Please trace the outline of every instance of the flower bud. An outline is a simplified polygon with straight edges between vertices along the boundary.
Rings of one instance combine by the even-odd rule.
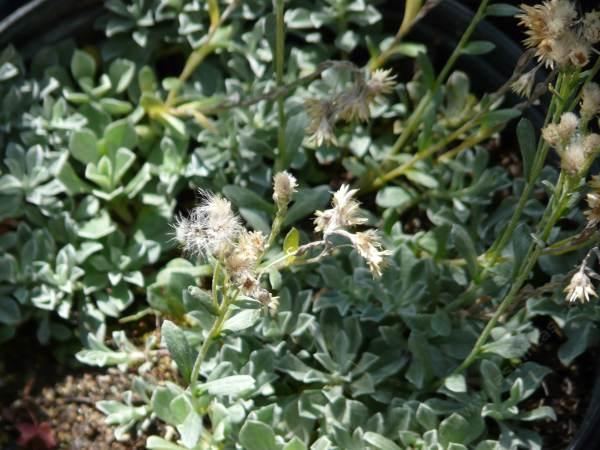
[[[597,83],[589,82],[584,85],[582,90],[581,113],[582,117],[586,120],[590,119],[600,112],[600,87]]]
[[[284,171],[276,174],[273,179],[273,199],[279,208],[286,207],[290,202],[293,196],[294,192],[296,192],[297,182],[295,177]]]

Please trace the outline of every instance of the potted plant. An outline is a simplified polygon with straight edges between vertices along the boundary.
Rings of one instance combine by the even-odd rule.
[[[125,393],[93,399],[115,431],[111,448],[194,449],[233,448],[255,449],[540,448],[557,413],[565,423],[584,408],[561,409],[542,394],[563,374],[580,383],[581,357],[595,343],[598,308],[593,302],[598,183],[584,184],[600,142],[593,130],[600,89],[591,82],[599,66],[591,51],[600,34],[597,12],[580,16],[567,0],[557,0],[521,9],[483,1],[468,21],[459,6],[406,1],[398,29],[389,30],[393,10],[376,2],[324,2],[114,1],[108,2],[99,16],[95,9],[71,10],[70,27],[51,27],[47,49],[18,33],[27,23],[45,27],[42,15],[15,13],[4,26],[3,38],[22,45],[23,56],[10,46],[0,56],[3,162],[0,178],[1,260],[0,336],[7,346],[34,323],[35,337],[65,359],[77,337],[83,344],[77,360],[90,365],[120,367],[109,376]],[[56,417],[44,417],[25,401],[9,410],[23,447],[40,438],[48,449],[57,443]],[[519,57],[483,19],[517,15],[527,31],[530,50]],[[427,29],[442,17],[465,23],[448,52]],[[41,1],[38,6],[60,14],[56,6]],[[557,164],[546,164],[552,151],[559,155]],[[57,42],[78,30],[78,40]],[[532,107],[540,101],[545,120]],[[577,201],[588,191],[588,205]],[[490,53],[498,59],[481,63]]]

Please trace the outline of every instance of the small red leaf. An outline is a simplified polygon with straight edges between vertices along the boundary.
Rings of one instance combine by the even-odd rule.
[[[43,422],[36,424],[22,422],[16,425],[16,427],[20,434],[17,444],[25,448],[44,450],[53,450],[57,445],[53,432],[48,422]]]

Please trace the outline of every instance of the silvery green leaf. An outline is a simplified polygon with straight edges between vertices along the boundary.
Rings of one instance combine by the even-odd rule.
[[[229,199],[239,208],[244,208],[257,209],[265,212],[272,215],[275,211],[275,207],[272,203],[265,200],[265,199],[249,189],[233,185],[225,185],[222,190],[224,195]]]
[[[245,450],[281,450],[281,446],[276,441],[274,432],[271,427],[264,423],[253,420],[247,420],[243,427],[241,429],[239,435],[239,441]]]
[[[520,420],[529,421],[541,420],[541,419],[557,421],[557,417],[555,412],[553,408],[549,406],[541,406],[531,410],[523,413],[519,415]]]
[[[439,439],[441,444],[446,447],[451,443],[461,443],[468,444],[473,438],[470,434],[470,425],[464,417],[456,413],[453,413],[439,424]]]
[[[458,252],[466,261],[468,270],[471,277],[477,280],[479,276],[479,271],[478,256],[475,247],[475,245],[470,235],[463,226],[456,224],[452,226],[451,232],[454,243]]]
[[[102,211],[102,213],[97,217],[82,224],[77,232],[79,236],[85,239],[96,240],[108,235],[116,230],[115,224],[111,221],[110,217],[106,211]]]
[[[416,414],[416,418],[419,423],[423,428],[428,429],[433,429],[437,428],[438,424],[438,420],[437,416],[433,410],[429,406],[424,403],[420,403],[417,409]]]
[[[195,359],[196,359],[196,353],[190,345],[183,331],[172,322],[167,320],[165,320],[162,325],[161,332],[171,356],[176,363],[179,370],[185,382],[190,382],[190,378]]]
[[[133,293],[127,288],[125,283],[120,283],[112,288],[110,292],[100,291],[95,293],[96,303],[99,309],[105,314],[111,317],[119,317],[120,313],[126,309],[134,300]]]
[[[142,167],[124,188],[124,192],[129,199],[133,199],[144,187],[152,178],[151,169],[151,164],[145,163]]]
[[[0,67],[0,82],[3,82],[15,77],[19,74],[19,71],[17,67],[13,64],[9,62],[4,62]]]
[[[243,309],[235,314],[224,322],[222,330],[226,330],[230,331],[235,332],[241,331],[251,327],[259,320],[261,313],[261,309]]]
[[[411,201],[414,196],[409,193],[406,189],[400,187],[392,186],[388,186],[390,187],[385,187],[377,192],[376,203],[383,208],[395,208],[400,207],[405,204]]]
[[[135,75],[135,62],[120,58],[112,62],[109,68],[109,76],[116,92],[119,93],[124,92],[129,86]]]
[[[523,163],[524,178],[529,179],[531,174],[531,170],[537,149],[535,132],[532,123],[526,118],[522,118],[517,125],[517,135]],[[499,5],[490,5],[493,6],[501,6]]]
[[[462,49],[462,53],[469,55],[482,55],[490,52],[494,50],[495,46],[492,42],[486,41],[471,41]]]
[[[256,384],[256,383],[253,377],[248,375],[234,375],[221,378],[201,384],[197,385],[197,388],[200,392],[205,391],[214,396],[223,396],[236,397],[254,389]]]
[[[69,162],[65,161],[57,175],[58,180],[62,183],[66,192],[70,195],[75,195],[89,192],[91,190],[91,186],[84,182],[77,174]]]
[[[118,183],[125,173],[133,163],[136,158],[135,154],[130,150],[124,147],[120,147],[115,153],[114,166],[113,183]]]
[[[85,51],[76,50],[73,55],[71,62],[71,71],[74,77],[79,80],[86,78],[93,78],[95,74],[96,70],[96,64],[93,57]]]
[[[113,164],[110,158],[109,159],[106,155],[101,157],[97,164],[93,163],[87,163],[85,174],[86,178],[92,181],[102,188],[108,191],[113,189]]]
[[[484,359],[481,363],[480,371],[482,376],[483,386],[486,392],[493,402],[496,403],[500,401],[500,394],[502,391],[503,379],[502,373],[496,364],[488,359]]]
[[[107,416],[105,420],[109,425],[124,424],[133,421],[137,421],[145,417],[149,412],[145,406],[136,407],[124,404],[120,402],[112,400],[103,400],[96,403],[96,407]]]
[[[98,103],[103,111],[113,116],[122,116],[128,114],[133,110],[133,106],[130,102],[116,99],[114,98],[101,98]]]
[[[202,417],[195,411],[193,410],[189,412],[189,413],[182,424],[177,427],[178,430],[181,436],[181,442],[188,448],[192,448],[196,446],[198,442],[203,431]]]
[[[176,416],[171,409],[172,402],[179,396],[183,394],[183,389],[174,383],[169,382],[162,386],[158,386],[154,391],[152,395],[151,402],[153,412],[162,420],[168,424],[172,425],[176,425],[180,423],[180,419],[183,420],[183,418]]]
[[[17,177],[7,174],[0,177],[0,194],[5,195],[13,195],[17,194],[22,191],[23,187],[22,183]]]
[[[21,320],[21,311],[16,301],[9,297],[5,296],[0,296],[0,324],[9,325],[18,325]]]
[[[314,442],[310,448],[310,450],[327,450],[331,448],[332,444],[331,440],[326,436],[322,436]]]
[[[84,129],[80,130],[77,130],[72,133],[69,142],[69,149],[74,158],[85,164],[91,162],[96,163],[101,155],[97,148],[97,139],[94,133],[88,129]]]
[[[183,447],[157,436],[149,436],[146,442],[146,447],[150,450],[189,450],[185,447]]]
[[[369,444],[380,450],[401,450],[401,448],[391,440],[385,437],[380,434],[372,432],[368,432],[364,434],[363,439]]]
[[[506,358],[517,358],[523,356],[529,348],[530,344],[526,336],[520,334],[512,336],[507,335],[496,341],[490,342],[482,347],[482,352],[487,353],[494,353]]]
[[[330,198],[329,187],[327,186],[319,186],[314,188],[304,189],[300,189],[294,196],[294,202],[290,207],[286,216],[284,223],[285,226],[291,225],[300,220],[315,213],[316,210],[323,209],[327,204]]]
[[[137,134],[132,124],[127,119],[121,119],[123,120],[116,121],[110,124],[106,129],[104,135],[104,144],[106,147],[108,154],[115,154],[119,148],[133,149],[137,144]]]
[[[307,450],[307,449],[306,445],[296,436],[291,440],[284,446],[282,450]]]
[[[513,5],[505,3],[495,3],[487,6],[486,11],[485,9],[485,14],[490,16],[509,17],[513,17],[518,14],[522,12],[519,8]]]
[[[463,393],[467,391],[466,381],[464,375],[460,374],[452,375],[447,377],[444,381],[444,386],[451,391],[456,392]]]

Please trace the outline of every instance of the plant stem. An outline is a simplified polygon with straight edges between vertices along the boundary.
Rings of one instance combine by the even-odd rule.
[[[208,333],[199,351],[193,366],[190,381],[190,389],[193,395],[198,379],[200,368],[213,341],[219,335],[222,326],[228,315],[230,305],[237,297],[237,290],[233,295],[229,295],[224,289],[223,294],[223,300],[220,306],[218,302],[219,279],[221,272],[221,261],[217,260],[213,269],[212,286],[212,302],[218,311],[218,316]]]
[[[200,47],[192,51],[187,60],[181,73],[178,78],[179,82],[169,91],[165,104],[168,106],[172,106],[175,101],[178,92],[183,84],[193,73],[196,69],[212,51],[214,51],[216,47],[213,45],[212,40],[224,21],[228,18],[238,5],[239,0],[233,0],[219,18],[218,22],[211,27]]]
[[[190,390],[193,396],[193,394],[198,381],[199,372],[203,362],[215,338],[220,334],[221,328],[228,316],[229,309],[235,298],[234,296],[228,296],[223,301],[219,309],[219,315],[211,328],[202,345],[195,360],[190,379]]]
[[[491,319],[487,323],[476,342],[472,350],[462,363],[452,373],[457,374],[469,367],[478,357],[481,349],[486,342],[493,329],[501,317],[511,305],[516,298],[518,293],[525,282],[529,278],[531,270],[533,269],[544,249],[535,239],[530,245],[526,256],[520,268],[517,276],[509,291],[501,302]],[[548,205],[547,211],[551,211],[547,219],[544,224],[540,223],[540,228],[542,226],[541,239],[544,243],[548,238],[554,225],[561,216],[568,200],[568,196],[571,192],[569,183],[564,174],[561,174],[556,187],[555,193]]]
[[[275,9],[276,23],[276,40],[275,61],[276,83],[277,87],[280,88],[284,85],[283,78],[284,73],[285,45],[284,2],[284,0],[273,0]],[[285,169],[286,162],[285,131],[286,122],[283,96],[277,96],[278,123],[278,152],[275,164],[275,170],[278,171]]]
[[[502,233],[499,239],[495,242],[487,253],[488,267],[493,267],[497,261],[502,251],[512,236],[519,222],[522,213],[529,199],[544,165],[550,146],[540,137],[529,179],[522,192],[514,212],[508,225]],[[544,125],[546,125],[550,122],[555,122],[563,111],[564,105],[557,96],[553,96],[546,117]],[[562,96],[565,92],[568,93],[571,88],[571,84],[567,82],[563,74],[560,74],[556,82],[557,89]]]
[[[475,126],[476,122],[480,117],[479,113],[476,117],[469,121],[437,143],[417,153],[409,160],[394,169],[375,179],[369,190],[375,190],[381,187],[389,181],[403,175],[411,169],[418,162],[431,156],[451,142],[457,139],[464,133]],[[502,127],[498,126],[487,130],[482,133],[477,133],[465,140],[457,146],[449,150],[439,157],[440,161],[450,159],[463,150],[479,143],[488,138],[498,131]]]
[[[421,118],[432,100],[433,93],[437,91],[441,85],[446,79],[463,50],[478,24],[484,17],[489,0],[483,0],[480,4],[476,12],[453,52],[448,59],[442,70],[436,79],[432,87],[420,101],[416,108],[411,115],[406,126],[390,151],[390,156],[398,153],[409,141],[413,133],[421,122]]]

